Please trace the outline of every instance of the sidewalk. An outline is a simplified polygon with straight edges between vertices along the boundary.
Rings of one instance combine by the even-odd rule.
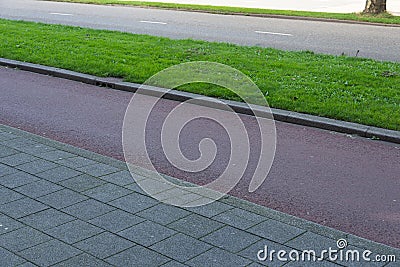
[[[205,5],[224,6],[240,7],[285,10],[311,11],[318,12],[348,13],[357,12],[361,12],[365,6],[365,0],[354,0],[350,1],[346,0],[329,1],[325,0],[305,0],[301,1],[297,0],[285,0],[275,1],[271,0],[267,1],[263,0],[223,0],[219,1],[207,0],[145,0],[148,2],[163,2],[168,3],[191,4]],[[400,15],[400,1],[388,1],[387,4],[388,11],[389,11],[396,15]]]
[[[400,261],[400,250],[389,247],[287,215],[232,197],[227,197],[206,206],[184,209],[163,204],[145,195],[137,185],[122,162],[12,128],[0,125],[0,266],[7,266],[84,266],[258,266],[266,264],[270,266],[282,266],[286,262],[259,262],[256,254],[267,245],[271,249],[286,251],[312,249],[319,251],[330,247],[337,248],[336,241],[341,238],[347,239],[350,249],[369,249],[375,254],[395,254]],[[284,266],[341,266],[325,260],[314,264],[289,262]],[[365,266],[365,263],[352,263],[340,262],[345,266]],[[370,266],[395,266],[399,263],[386,264],[376,262]]]

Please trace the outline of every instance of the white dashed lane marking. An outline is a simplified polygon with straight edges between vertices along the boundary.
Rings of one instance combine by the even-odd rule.
[[[284,36],[293,36],[292,34],[284,33],[271,32],[263,31],[255,31],[256,33],[263,34],[275,35]]]
[[[168,23],[153,21],[139,21],[142,23],[157,24],[165,25]]]
[[[73,16],[73,14],[63,13],[58,13],[54,12],[56,13],[48,13],[52,15],[69,16]]]

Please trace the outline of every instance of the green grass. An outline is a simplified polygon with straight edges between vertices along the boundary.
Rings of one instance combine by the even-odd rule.
[[[194,61],[206,61],[219,62],[234,67],[248,75],[259,87],[272,107],[280,108],[396,130],[400,130],[400,64],[340,56],[321,55],[310,52],[286,52],[273,49],[254,47],[244,47],[231,44],[189,40],[173,40],[165,38],[75,27],[12,21],[0,19],[0,57],[42,64],[105,77],[120,77],[131,82],[141,83],[159,71],[176,64]],[[239,100],[237,96],[217,87],[195,84],[178,89],[216,97]]]
[[[135,1],[105,0],[45,0],[48,1],[69,2],[82,3],[108,5],[125,5],[143,7],[152,7],[169,9],[202,11],[220,14],[239,14],[248,15],[252,14],[265,15],[278,15],[291,16],[317,18],[357,21],[378,23],[391,24],[400,24],[400,17],[387,13],[376,15],[370,15],[358,13],[334,13],[318,12],[302,11],[280,10],[276,10],[253,8],[232,7],[204,5],[180,4],[155,2]],[[361,5],[360,9],[364,8]]]

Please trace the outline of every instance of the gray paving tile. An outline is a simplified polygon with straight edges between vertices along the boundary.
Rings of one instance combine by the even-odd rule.
[[[20,219],[20,221],[30,226],[40,230],[44,230],[52,228],[63,224],[71,221],[75,220],[75,218],[71,216],[57,210],[53,209],[47,209]]]
[[[62,211],[75,217],[85,221],[89,220],[107,213],[115,209],[115,208],[108,205],[100,202],[93,199],[89,199],[84,201],[83,201],[63,209]]]
[[[398,263],[400,260],[395,261],[397,262],[392,262],[386,265],[385,267],[398,267],[399,264]]]
[[[98,163],[96,164],[87,166],[79,168],[77,169],[80,171],[88,174],[94,176],[98,177],[106,175],[120,171],[121,170],[112,166],[100,163]]]
[[[23,198],[18,200],[17,200],[0,206],[0,212],[9,216],[10,217],[17,219],[49,208],[49,207],[35,200],[28,198]]]
[[[62,262],[55,265],[53,266],[56,267],[105,267],[109,267],[113,266],[109,264],[86,253],[84,253],[79,255]]]
[[[61,166],[35,175],[39,177],[55,183],[57,183],[82,174],[82,173],[79,172],[75,170],[71,169],[67,167]]]
[[[251,263],[251,261],[242,257],[218,248],[212,248],[212,249],[194,258],[186,263],[187,265],[195,267],[198,266],[204,266],[204,265],[212,267],[221,267],[242,266],[246,266]]]
[[[142,195],[137,193],[133,193],[128,195],[110,202],[108,203],[111,205],[119,208],[128,212],[135,213],[151,207],[159,203],[158,201],[147,196]]]
[[[35,174],[49,170],[57,167],[58,165],[52,162],[40,159],[38,160],[27,163],[19,165],[16,168],[18,169],[26,172],[31,174]]]
[[[279,261],[276,255],[277,251],[283,250],[289,253],[293,249],[288,247],[269,240],[263,239],[241,251],[236,255],[238,255],[256,262],[260,265],[265,266],[272,266],[270,267],[281,266],[287,263],[288,262],[285,262]],[[268,256],[273,249],[275,252],[274,257],[271,262],[269,258],[268,258],[261,260],[258,259],[258,254],[260,250],[264,251],[260,254],[261,258],[265,256],[265,246],[267,246],[267,254]]]
[[[342,265],[338,265],[331,262],[325,261],[318,261],[316,262],[312,261],[310,262],[290,262],[284,265],[286,267],[301,267],[305,266],[314,267],[338,267]],[[360,266],[364,266],[366,265],[362,265]]]
[[[118,253],[131,247],[135,245],[135,244],[114,234],[106,232],[74,244],[74,246],[98,258],[104,259]]]
[[[2,145],[0,145],[0,158],[9,156],[15,154],[20,153],[16,150]]]
[[[146,188],[148,193],[153,195],[162,193],[163,192],[168,191],[176,187],[174,187],[174,186],[169,183],[162,181],[161,181],[154,179],[148,178],[146,178],[140,181],[140,185],[144,188]]]
[[[13,267],[24,263],[26,260],[20,257],[15,254],[8,251],[3,248],[0,247],[0,265],[3,267]]]
[[[186,194],[170,198],[166,198],[162,200],[165,200],[172,201],[168,203],[176,203],[177,205],[184,206],[189,203],[194,203],[192,202],[200,201],[203,197],[197,194],[191,193],[190,194]],[[168,194],[163,194],[167,192],[165,190],[164,192],[157,195],[157,197],[166,197],[167,195]]]
[[[182,263],[191,259],[203,253],[211,248],[210,245],[198,240],[183,234],[179,234],[175,235],[152,246],[151,249],[156,251]]]
[[[176,234],[176,231],[165,227],[159,224],[147,221],[137,224],[118,233],[119,235],[128,239],[136,243],[147,247],[173,235]]]
[[[145,221],[144,219],[121,210],[116,210],[95,218],[89,221],[90,223],[114,233],[115,233]]]
[[[49,241],[21,251],[19,254],[30,261],[40,266],[49,266],[77,255],[82,253],[78,249],[59,241],[54,239]]]
[[[185,208],[188,210],[193,212],[210,218],[216,215],[226,211],[233,208],[232,206],[225,204],[221,202],[212,202],[211,204],[195,207],[189,208]]]
[[[215,216],[212,218],[218,221],[235,227],[244,230],[249,228],[263,221],[267,220],[267,218],[238,208],[234,208],[234,209],[229,210]]]
[[[162,174],[160,174],[163,178],[169,182],[174,184],[177,185],[184,187],[194,187],[194,184],[190,182],[185,181],[180,179],[175,178],[168,175]],[[146,178],[144,175],[143,177],[146,179]],[[175,186],[174,188],[176,188]]]
[[[103,232],[103,230],[80,220],[74,220],[76,221],[69,222],[51,229],[45,230],[46,233],[69,244],[75,243]]]
[[[305,232],[305,230],[292,226],[271,219],[267,221],[261,223],[247,230],[247,231],[265,238],[282,244],[296,237]]]
[[[14,252],[17,252],[44,242],[51,240],[51,237],[40,232],[30,227],[24,227],[14,231],[1,235],[0,242],[0,246]]]
[[[38,144],[38,143],[32,140],[28,139],[24,137],[19,137],[15,138],[9,139],[0,142],[5,145],[13,148],[17,148],[29,146],[33,145]]]
[[[38,200],[54,208],[59,209],[78,203],[84,200],[89,199],[87,197],[68,189],[64,189],[38,198]]]
[[[34,264],[29,262],[26,262],[20,265],[17,266],[19,267],[36,267],[38,266]]]
[[[131,193],[131,191],[120,186],[115,185],[110,183],[106,183],[106,184],[93,188],[83,192],[83,194],[84,194],[90,197],[103,202],[108,202],[116,199],[129,194]]]
[[[105,182],[97,178],[84,174],[60,182],[59,184],[65,187],[78,192],[82,192],[96,187],[101,185],[105,183]]]
[[[342,265],[346,267],[363,267],[368,264],[368,267],[379,267],[383,266],[387,267],[386,262],[382,262],[372,261],[378,254],[374,252],[372,252],[372,254],[368,257],[372,260],[370,261],[365,261],[362,257],[362,253],[363,253],[365,249],[364,249],[350,245],[343,250],[343,260],[338,259],[335,261],[331,261],[337,264],[338,264]],[[347,254],[349,256],[347,256],[349,260],[346,260],[346,251],[347,252],[351,253],[351,251],[358,251],[359,253],[359,260],[352,260],[352,254]],[[329,260],[329,256],[326,256],[324,259]],[[338,247],[333,247],[334,250]]]
[[[56,150],[54,147],[52,147],[42,144],[38,143],[33,145],[19,147],[18,150],[23,152],[29,154],[36,156],[38,154]]]
[[[163,200],[172,199],[179,199],[179,198],[186,201],[186,203],[188,203],[196,200],[200,198],[201,198],[201,196],[189,192],[189,191],[181,189],[182,188],[171,188],[173,189],[166,190],[157,194],[156,193],[157,199]]]
[[[128,185],[134,182],[135,182],[129,171],[121,171],[116,173],[115,173],[104,176],[101,177],[101,179],[117,185],[123,186]]]
[[[70,153],[65,151],[59,150],[53,150],[55,151],[51,151],[42,153],[37,153],[34,155],[45,160],[54,161],[61,160],[73,157],[76,157],[76,155]]]
[[[132,183],[130,184],[125,186],[123,186],[127,189],[131,191],[132,191],[146,195],[148,194],[136,183]]]
[[[253,244],[260,240],[260,238],[256,236],[246,232],[229,226],[226,226],[200,239],[201,240],[223,249],[225,249],[231,252],[236,253]]]
[[[24,227],[24,225],[16,220],[13,219],[3,214],[0,214],[0,235],[6,233],[13,231],[20,228]]]
[[[1,131],[0,134],[0,142],[13,139],[19,138],[19,136],[14,134],[11,132]]]
[[[14,167],[19,165],[37,160],[38,158],[28,154],[24,153],[20,153],[9,156],[0,158],[0,163],[1,163]]]
[[[94,161],[83,157],[79,157],[79,156],[77,157],[69,158],[56,161],[58,164],[75,169],[82,167],[87,166],[98,163]]]
[[[136,246],[131,248],[113,256],[106,259],[106,261],[115,266],[158,266],[170,260],[166,257],[160,254],[148,249],[141,246]]]
[[[16,191],[20,193],[28,196],[34,198],[40,197],[57,191],[62,189],[63,188],[55,184],[45,180],[41,180],[13,189]]]
[[[306,232],[306,233],[284,244],[287,246],[292,247],[299,250],[307,250],[312,249],[317,251],[321,251],[330,247],[334,248],[338,245],[336,243],[337,241],[320,235],[309,232]]]
[[[168,227],[193,237],[198,238],[202,237],[224,226],[224,224],[217,222],[213,220],[196,214],[192,214],[168,225]]]
[[[39,178],[30,174],[20,171],[15,172],[15,173],[7,175],[0,177],[0,184],[6,187],[10,188],[14,188],[40,180]]]
[[[11,174],[17,172],[17,170],[9,166],[5,165],[1,163],[0,164],[0,177]]]
[[[23,198],[24,196],[14,191],[4,187],[1,187],[0,190],[0,205],[7,203]]]
[[[160,266],[163,267],[184,267],[189,266],[184,264],[183,264],[173,260],[169,261],[169,262],[162,265]]]
[[[173,206],[162,203],[145,210],[138,213],[136,214],[141,217],[158,223],[164,225],[166,225],[170,223],[178,220],[189,215],[191,213],[183,209]]]

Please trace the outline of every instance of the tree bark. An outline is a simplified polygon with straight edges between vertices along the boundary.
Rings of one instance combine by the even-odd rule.
[[[367,0],[365,8],[363,12],[365,13],[372,14],[377,14],[381,13],[386,12],[386,0]]]

